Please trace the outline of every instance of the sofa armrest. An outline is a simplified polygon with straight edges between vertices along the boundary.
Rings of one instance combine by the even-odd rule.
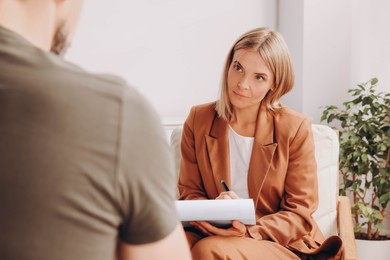
[[[339,196],[338,199],[337,222],[339,235],[343,242],[344,251],[343,252],[343,259],[348,260],[354,260],[358,259],[354,234],[350,202],[348,197],[344,196]]]

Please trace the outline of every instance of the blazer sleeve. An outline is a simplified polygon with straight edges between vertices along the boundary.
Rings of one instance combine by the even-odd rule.
[[[295,135],[289,143],[288,152],[289,157],[283,197],[280,203],[279,211],[273,214],[267,215],[257,219],[257,225],[248,227],[248,232],[252,238],[260,240],[272,240],[284,246],[295,240],[299,239],[308,234],[312,231],[314,222],[312,214],[317,208],[318,204],[317,169],[315,157],[314,142],[310,119],[304,119],[298,129]]]
[[[195,146],[196,142],[194,132],[194,124],[196,112],[196,108],[193,107],[183,126],[183,129],[181,146],[182,160],[181,158],[179,177],[178,186],[180,195],[179,199],[183,200],[208,199],[205,192],[202,181],[197,159]]]

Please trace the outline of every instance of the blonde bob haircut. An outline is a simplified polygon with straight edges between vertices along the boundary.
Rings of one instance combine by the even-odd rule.
[[[219,116],[228,121],[233,115],[232,105],[229,99],[227,80],[229,68],[231,65],[235,52],[241,49],[245,49],[258,52],[260,56],[274,75],[273,87],[271,89],[266,95],[262,101],[266,108],[272,111],[277,111],[280,107],[279,100],[283,95],[287,93],[292,89],[294,82],[294,70],[289,51],[287,46],[281,34],[268,28],[256,28],[242,35],[234,44],[229,53],[225,63],[221,84],[220,97],[216,104],[216,110]]]

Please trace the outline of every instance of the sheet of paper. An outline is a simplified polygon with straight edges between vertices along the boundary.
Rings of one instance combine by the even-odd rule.
[[[255,216],[254,204],[252,199],[234,199],[230,200],[182,200],[176,201],[176,207],[179,217],[183,224],[183,226],[189,226],[188,221],[207,221],[216,226],[223,227],[230,225],[233,220],[238,220],[247,225],[255,225],[256,221]]]

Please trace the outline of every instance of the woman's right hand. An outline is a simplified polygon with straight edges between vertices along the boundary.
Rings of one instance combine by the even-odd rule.
[[[226,192],[221,192],[219,196],[215,199],[239,199],[238,195],[232,191],[224,191]]]
[[[210,222],[202,221],[190,222],[190,226],[191,225],[198,229],[203,233],[208,236],[216,236],[214,235],[229,237],[250,237],[250,236],[247,230],[246,226],[239,221],[238,220],[234,220],[231,227],[227,228],[219,228],[209,223]]]

